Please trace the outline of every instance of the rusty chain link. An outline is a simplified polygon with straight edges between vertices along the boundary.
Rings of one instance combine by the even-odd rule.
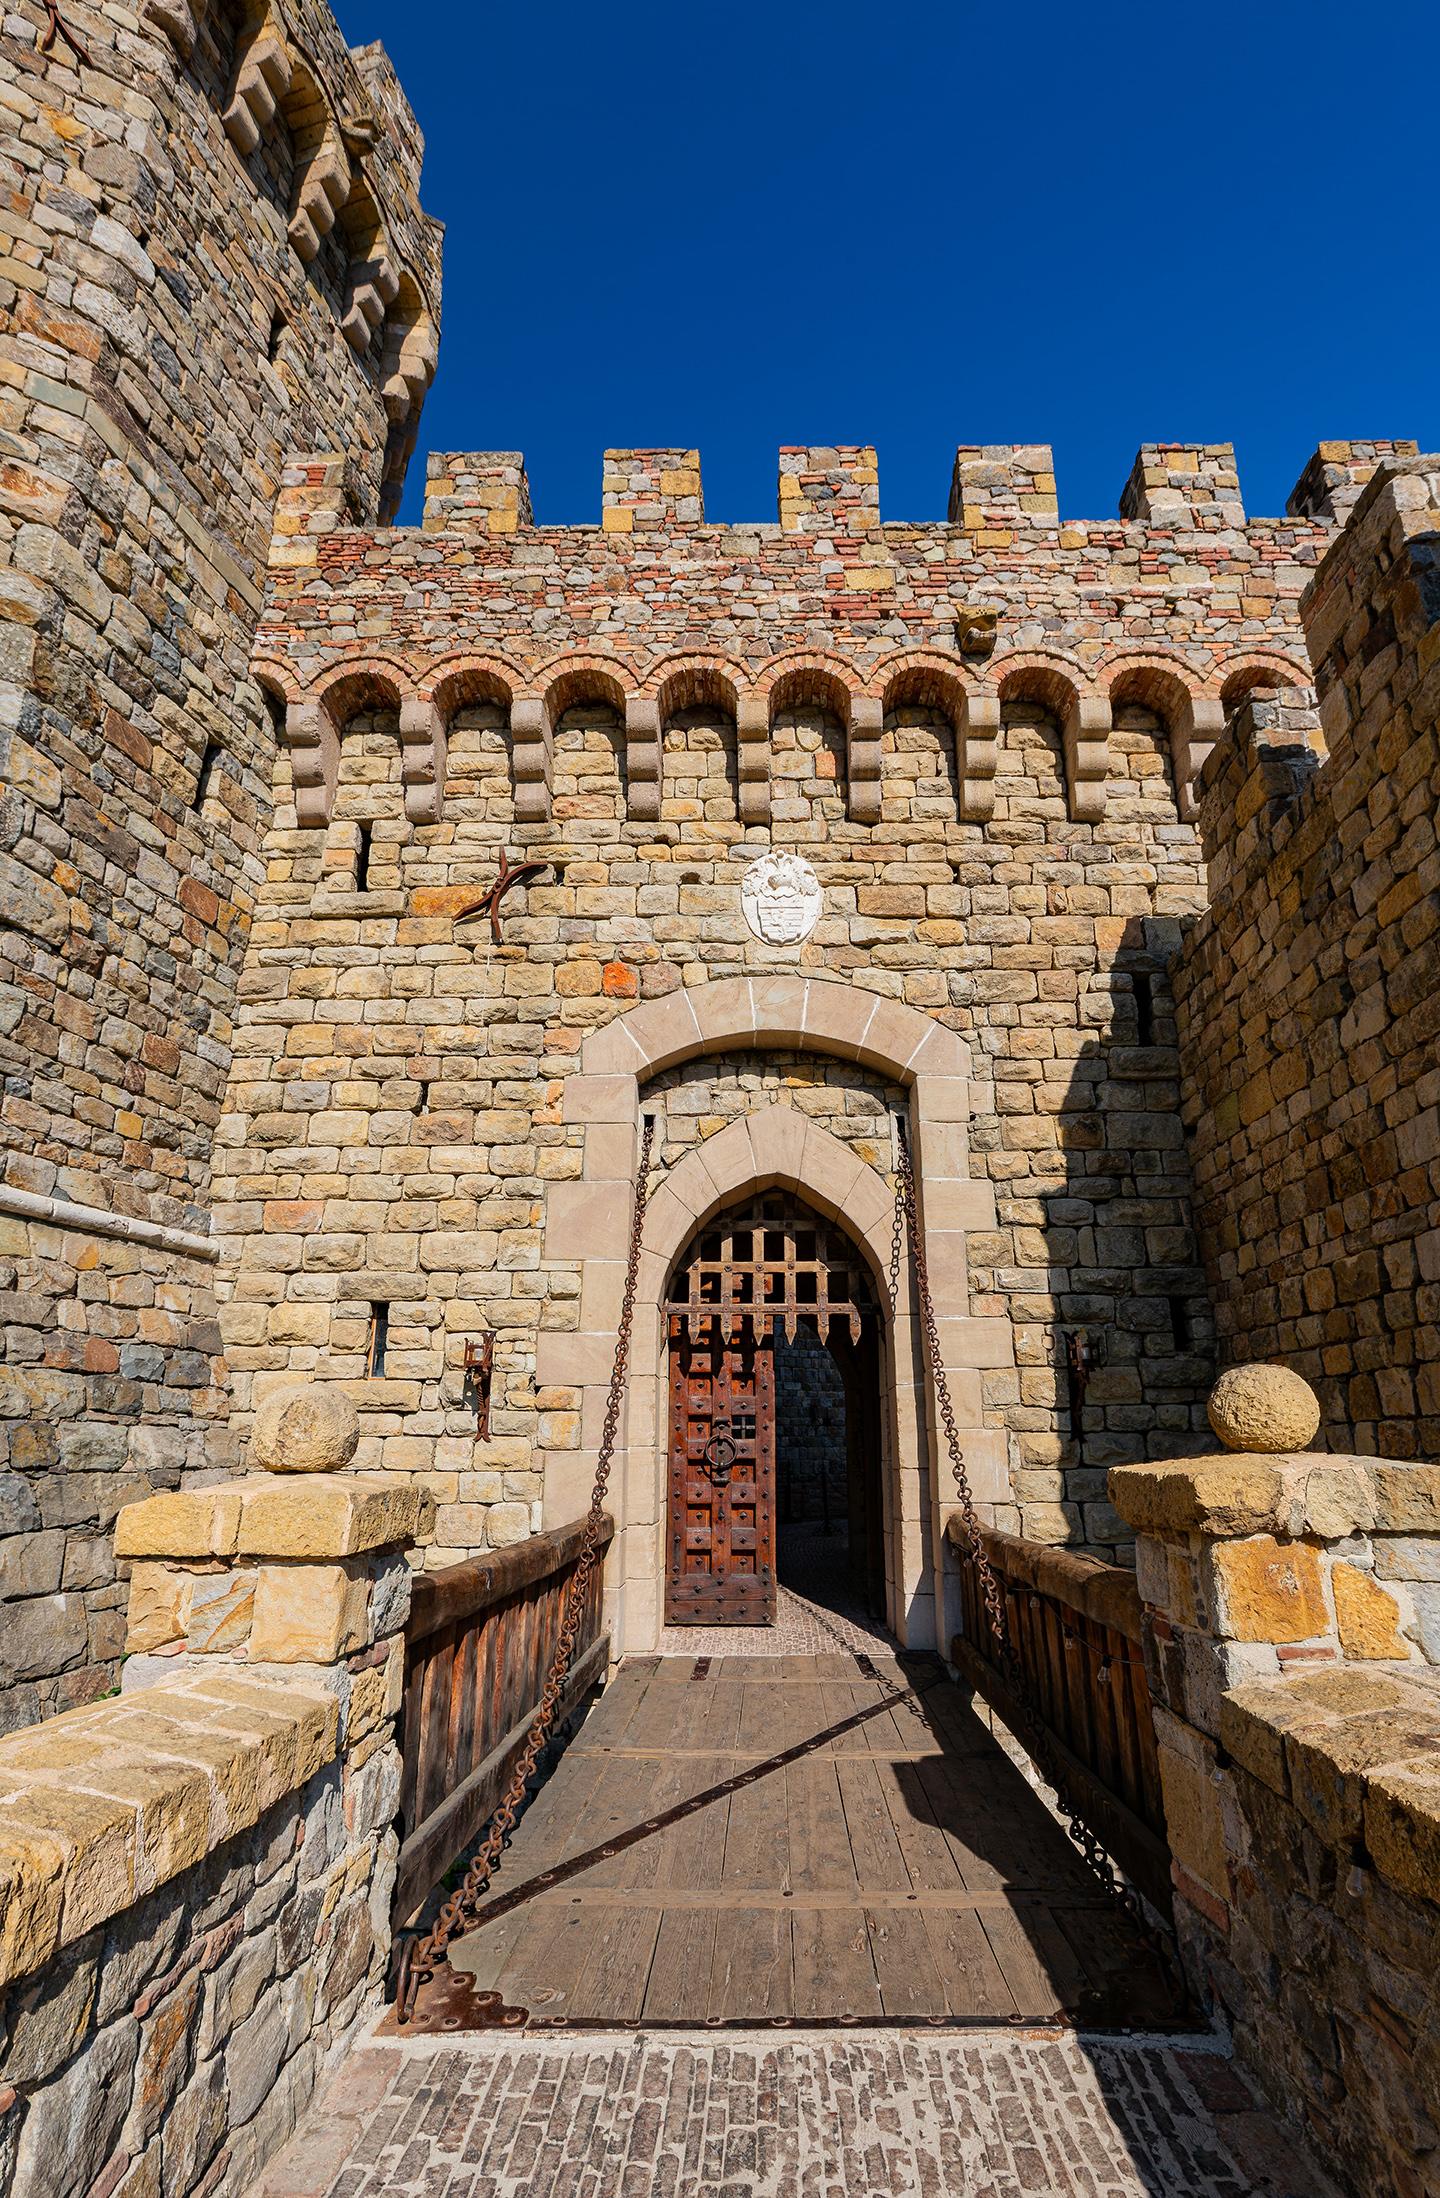
[[[1119,1877],[1103,1844],[1090,1827],[1068,1787],[1066,1772],[1056,1756],[1050,1733],[1033,1698],[1022,1661],[1011,1635],[1003,1589],[985,1546],[941,1355],[938,1326],[932,1301],[924,1240],[919,1228],[913,1164],[905,1121],[896,1117],[898,1153],[889,1281],[892,1313],[898,1322],[902,1245],[908,1231],[918,1299],[925,1358],[959,1501],[966,1551],[977,1574],[996,1661],[1019,1713],[1020,1738],[1045,1784],[1054,1792],[1067,1832],[1093,1875],[1173,1976],[1179,1970],[1171,1944],[1151,1927],[1135,1890]]]
[[[604,1506],[626,1384],[656,1119],[649,1114],[644,1118],[621,1314],[592,1493],[580,1552],[568,1590],[565,1614],[533,1725],[485,1836],[455,1893],[443,1904],[428,1934],[408,1943],[400,1965],[396,2006],[396,2022],[409,2022],[420,1990],[433,1975],[465,1921],[473,1918],[513,1830],[525,1790],[553,1728],[598,1557],[605,1517]],[[499,1993],[476,1994],[477,2003],[500,2004]]]

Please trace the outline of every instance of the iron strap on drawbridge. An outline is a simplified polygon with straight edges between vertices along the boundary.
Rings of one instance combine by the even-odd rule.
[[[457,1891],[442,1906],[428,1934],[407,1940],[399,1961],[395,2019],[403,2025],[412,2021],[419,1995],[447,1959],[449,1945],[474,1917],[512,1832],[529,1781],[552,1732],[585,1608],[588,1588],[597,1563],[605,1520],[604,1508],[626,1383],[655,1128],[654,1116],[644,1116],[621,1315],[592,1494],[579,1556],[569,1586],[565,1614],[536,1716],[499,1805]],[[517,2027],[526,2020],[525,2010],[506,2006],[499,1992],[472,1991],[466,1985],[464,2015],[451,2014],[444,2027],[458,2027],[461,2021],[485,2027]]]
[[[979,1579],[983,1609],[997,1664],[1020,1716],[1017,1735],[1045,1784],[1054,1792],[1066,1831],[1095,1878],[1175,1980],[1180,1976],[1179,1964],[1170,1938],[1150,1925],[1136,1890],[1119,1876],[1101,1839],[1093,1831],[1076,1799],[1034,1696],[1010,1630],[1004,1592],[985,1546],[942,1358],[923,1238],[919,1229],[913,1161],[904,1119],[896,1119],[898,1154],[889,1282],[892,1313],[898,1321],[902,1250],[908,1233],[916,1283],[926,1367],[957,1492],[966,1551]]]

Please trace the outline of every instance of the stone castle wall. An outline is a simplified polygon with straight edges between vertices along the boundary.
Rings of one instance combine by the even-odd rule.
[[[1208,1297],[1192,1228],[1169,959],[1206,893],[1192,802],[1196,771],[1247,691],[1310,677],[1296,604],[1364,477],[1391,446],[1329,445],[1311,465],[1286,519],[1246,520],[1227,447],[1144,451],[1117,522],[1060,522],[1047,451],[961,449],[945,526],[884,524],[872,451],[782,452],[778,524],[707,525],[695,452],[607,453],[599,528],[540,528],[515,454],[433,456],[423,530],[394,533],[339,524],[333,464],[300,458],[287,471],[256,670],[287,718],[219,1157],[223,1324],[241,1419],[269,1386],[310,1370],[349,1384],[364,1413],[366,1462],[426,1475],[442,1509],[435,1559],[523,1533],[539,1517],[534,1452],[581,1440],[575,1391],[535,1386],[536,1335],[577,1324],[577,1264],[544,1256],[549,1196],[580,1173],[582,1125],[564,1120],[563,1094],[585,1036],[632,1004],[726,977],[814,971],[922,1011],[969,1040],[975,1067],[969,1165],[995,1187],[998,1227],[970,1235],[971,1312],[1009,1317],[1016,1364],[984,1374],[986,1420],[1010,1456],[1009,1527],[1110,1551],[1129,1539],[1104,1496],[1110,1463],[1194,1448],[1213,1356]],[[795,848],[816,866],[825,910],[803,947],[777,948],[750,936],[738,903],[743,868],[764,847]],[[747,1064],[707,1062],[659,1081],[668,1137],[704,1130],[695,1095],[717,1073],[742,1111]],[[492,1440],[478,1443],[462,1365],[467,1338],[497,1334]],[[1062,1369],[1066,1330],[1105,1334],[1076,1441]],[[477,910],[506,850],[550,867],[505,901],[501,944]],[[812,1063],[806,1103],[844,1118],[861,1088],[832,1063]],[[370,1372],[377,1306],[385,1308],[385,1374]]]
[[[63,37],[41,52],[44,13],[11,11],[0,34],[4,245],[0,245],[0,755],[5,785],[0,815],[0,1301],[5,1334],[0,1416],[0,1725],[66,1706],[111,1685],[123,1626],[108,1533],[119,1504],[199,1468],[224,1468],[227,1400],[207,1229],[210,1149],[225,1086],[235,999],[270,816],[275,726],[249,668],[283,452],[299,443],[345,447],[343,494],[358,521],[392,507],[434,360],[440,235],[418,207],[421,136],[381,48],[348,51],[327,8],[310,0],[243,11],[230,0],[151,0],[139,10],[98,0],[61,11],[88,56],[83,67]]]
[[[1323,1400],[1327,1445],[1399,1458],[1440,1456],[1440,1073],[1436,1067],[1440,1012],[1440,591],[1435,578],[1440,525],[1440,459],[1396,460],[1361,498],[1347,529],[1322,562],[1301,605],[1320,696],[1319,712],[1259,696],[1201,777],[1202,824],[1212,899],[1174,970],[1185,1068],[1184,1109],[1196,1176],[1197,1218],[1213,1276],[1221,1349],[1228,1359],[1278,1359],[1306,1374]]]

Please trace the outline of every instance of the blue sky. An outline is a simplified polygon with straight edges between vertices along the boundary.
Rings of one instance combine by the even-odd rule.
[[[1432,83],[1440,49],[1436,10],[1411,0],[1363,10],[1326,0],[1213,0],[1205,7],[910,2],[861,8],[845,0],[515,5],[336,0],[349,40],[384,39],[427,134],[424,204],[448,223],[441,365],[421,429],[421,448],[522,449],[541,523],[596,522],[604,446],[699,445],[709,518],[773,519],[780,443],[874,442],[885,518],[942,517],[956,442],[1051,442],[1064,516],[1109,516],[1142,440],[1233,440],[1249,511],[1274,513],[1320,438],[1409,434],[1440,446],[1440,287],[1434,272]],[[417,516],[424,455],[413,466],[404,517]]]

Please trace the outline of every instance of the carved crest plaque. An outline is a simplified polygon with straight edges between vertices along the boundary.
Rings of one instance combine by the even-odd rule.
[[[770,944],[797,944],[809,936],[817,923],[822,907],[822,892],[812,866],[799,854],[770,852],[760,856],[746,868],[741,881],[741,909],[751,933]]]

